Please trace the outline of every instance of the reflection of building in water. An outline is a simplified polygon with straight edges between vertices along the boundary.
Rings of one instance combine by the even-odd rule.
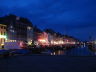
[[[51,55],[65,55],[65,52],[62,50],[59,50],[52,52]]]
[[[0,24],[0,46],[4,45],[4,41],[5,42],[7,38],[6,33],[6,25],[2,24]]]

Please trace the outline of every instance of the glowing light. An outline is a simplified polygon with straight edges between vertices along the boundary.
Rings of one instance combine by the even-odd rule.
[[[8,38],[4,35],[0,35],[0,38],[6,38],[4,39]]]
[[[56,41],[54,41],[54,44],[56,45],[60,44]]]
[[[32,43],[33,42],[28,42],[28,45],[31,45]]]
[[[54,41],[51,41],[51,44],[54,44]]]
[[[31,27],[27,27],[28,30],[31,30]]]
[[[47,41],[43,39],[39,39],[39,41],[45,43]]]
[[[1,46],[5,45],[3,44],[2,42]]]
[[[76,42],[70,42],[70,44],[76,44]]]
[[[64,44],[64,42],[63,41],[59,41],[59,44]]]
[[[94,42],[96,45],[96,40]]]

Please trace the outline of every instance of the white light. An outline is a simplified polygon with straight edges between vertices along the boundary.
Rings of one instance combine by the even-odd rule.
[[[2,35],[0,35],[0,38],[8,38],[6,36]]]
[[[39,39],[40,42],[45,42],[47,41],[43,39]]]
[[[27,27],[28,30],[31,30],[31,27]]]

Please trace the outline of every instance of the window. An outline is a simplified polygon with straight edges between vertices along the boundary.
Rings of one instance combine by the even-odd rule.
[[[3,28],[6,29],[6,27]]]
[[[5,35],[6,35],[5,31],[4,34]]]
[[[1,34],[2,36],[2,32],[1,30]]]
[[[1,26],[1,29],[3,29],[3,26]]]
[[[2,42],[2,37],[1,39],[1,44]]]

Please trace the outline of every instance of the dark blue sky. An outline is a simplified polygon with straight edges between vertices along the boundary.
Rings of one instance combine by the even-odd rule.
[[[95,33],[96,27],[96,0],[0,0],[0,16],[1,16],[12,13],[12,14],[16,14],[14,15],[25,17],[29,19],[33,22],[33,24],[38,26],[39,28],[43,29],[47,28],[51,28],[58,32],[62,32],[60,33],[71,35],[81,39],[84,40],[89,39],[87,38],[91,35],[93,35],[93,38],[96,38],[96,31]]]

